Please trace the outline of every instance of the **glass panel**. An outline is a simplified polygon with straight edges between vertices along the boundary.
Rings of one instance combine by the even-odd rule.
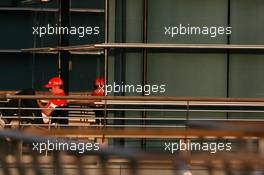
[[[148,79],[150,84],[155,84],[159,85],[164,84],[166,85],[166,92],[162,93],[152,94],[155,95],[164,96],[201,97],[226,97],[226,58],[225,54],[192,54],[162,53],[150,53],[148,56],[149,61],[148,64]]]
[[[150,0],[149,3],[149,20],[148,27],[149,33],[148,38],[149,42],[172,43],[227,43],[227,36],[224,34],[219,34],[215,36],[215,31],[214,27],[222,27],[227,28],[227,7],[228,5],[227,0],[204,0],[200,1],[194,0],[162,0]],[[178,27],[178,35],[172,35],[172,30],[170,31],[171,35],[167,34],[165,35],[166,32],[165,27]],[[206,28],[210,28],[208,32],[204,31],[204,35],[200,34],[195,34],[195,29],[191,33],[190,27],[199,27],[200,32],[196,31],[197,33],[201,33]],[[176,28],[175,28],[173,33],[177,33]],[[181,36],[180,29],[182,34]]]
[[[232,0],[231,3],[231,25],[233,29],[233,32],[231,36],[231,43],[234,44],[264,44],[264,22],[263,24],[264,18],[264,4],[262,0],[250,0],[252,1],[244,0]]]
[[[95,81],[96,77],[102,75],[103,69],[102,71],[103,65],[103,60],[102,56],[82,55],[71,55],[72,63],[72,69],[70,72],[70,91],[82,91],[86,92],[88,91],[92,91],[93,87],[94,79]]]

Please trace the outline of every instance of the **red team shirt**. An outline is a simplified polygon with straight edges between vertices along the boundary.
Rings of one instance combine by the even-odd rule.
[[[67,101],[63,99],[53,99],[51,100],[50,100],[46,106],[46,108],[53,109],[57,107],[67,106]],[[43,121],[45,123],[49,123],[50,119],[50,117],[45,115],[46,114],[42,113]],[[54,94],[56,96],[65,96],[65,94],[63,91],[62,93]]]
[[[48,108],[52,108],[53,109],[57,107],[66,106],[67,105],[67,101],[63,99],[53,99],[49,101],[46,107]],[[65,93],[63,92],[61,93],[55,94],[55,96],[65,96]]]
[[[95,89],[92,93],[91,95],[94,96],[104,96],[104,92],[100,89]]]

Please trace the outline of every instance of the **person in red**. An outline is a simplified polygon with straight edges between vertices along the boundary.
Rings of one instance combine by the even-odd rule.
[[[40,108],[46,108],[46,109],[41,110],[42,114],[43,121],[45,124],[50,122],[50,117],[51,117],[53,112],[55,108],[62,107],[66,107],[67,105],[67,101],[63,99],[52,99],[45,105],[41,103],[43,102],[38,101],[38,104]],[[63,86],[63,82],[61,78],[57,77],[54,77],[49,80],[48,84],[44,85],[44,87],[49,89],[50,93],[55,96],[65,96],[65,93],[62,86]]]
[[[68,117],[66,116],[68,115],[63,112],[60,113],[61,110],[55,110],[53,109],[62,107],[64,108],[67,107],[67,101],[62,99],[58,99],[50,100],[47,104],[47,105],[42,104],[39,100],[29,99],[24,99],[19,102],[17,99],[12,99],[5,105],[6,109],[2,111],[3,116],[1,117],[0,118],[0,128],[4,128],[10,124],[10,123],[13,119],[17,119],[17,116],[19,112],[17,108],[19,107],[26,108],[35,108],[32,110],[25,110],[21,109],[20,111],[20,115],[23,116],[27,117],[32,116],[32,118],[27,118],[23,119],[22,117],[21,121],[23,124],[23,122],[35,124],[40,124],[52,122],[57,122],[61,124],[68,124],[68,119],[54,119],[50,120],[51,116],[60,117]],[[57,96],[63,96],[65,95],[64,91],[62,87],[63,86],[63,82],[59,77],[55,77],[50,79],[48,83],[44,87],[49,89],[52,95]],[[17,95],[34,95],[36,94],[34,89],[28,88],[30,89],[25,89],[15,94]],[[44,109],[40,111],[41,110],[38,110],[39,107]],[[6,117],[4,116],[8,116],[8,118]],[[42,120],[41,118],[42,115]]]
[[[102,78],[98,78],[95,80],[94,89],[91,95],[94,96],[104,96],[104,79]]]
[[[94,89],[91,94],[93,96],[102,96],[106,95],[104,93],[104,83],[105,83],[103,78],[96,78],[94,85]],[[97,119],[96,120],[96,124],[98,125],[102,124],[103,125],[105,124],[105,120],[101,119],[104,117],[104,112],[103,110],[95,110],[95,115]],[[103,107],[103,105],[99,104],[94,104],[90,107],[95,108],[100,108],[102,109]]]

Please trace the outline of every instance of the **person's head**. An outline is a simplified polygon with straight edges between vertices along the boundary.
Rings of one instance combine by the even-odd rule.
[[[101,77],[97,78],[96,79],[94,83],[94,89],[96,89],[103,88],[104,84],[104,78],[99,78]]]
[[[48,83],[49,84],[44,85],[45,88],[48,88],[51,93],[54,94],[60,93],[63,89],[62,90],[63,83],[62,79],[58,77],[54,77],[50,79]]]

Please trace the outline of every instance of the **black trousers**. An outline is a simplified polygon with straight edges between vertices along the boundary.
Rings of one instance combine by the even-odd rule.
[[[42,118],[34,118],[34,116],[37,117],[41,117],[41,110],[39,109],[34,110],[30,109],[20,109],[22,110],[16,109],[5,109],[2,111],[3,117],[4,119],[5,117],[3,116],[7,116],[11,118],[6,118],[6,120],[9,124],[13,119],[12,117],[16,118],[18,117],[14,115],[16,114],[21,116],[25,116],[29,117],[32,116],[32,118],[21,119],[23,120],[20,122],[27,122],[34,123],[43,124],[43,122]],[[33,99],[24,99],[20,100],[16,99],[12,99],[4,105],[7,108],[19,108],[17,107],[26,108],[39,108],[37,101]],[[35,90],[33,89],[25,89],[15,94],[18,95],[35,95]]]
[[[94,110],[96,119],[96,124],[98,125],[102,124],[102,125],[106,124],[106,123],[105,119],[101,119],[99,118],[104,118],[104,110]],[[103,107],[99,107],[91,106],[91,108],[101,108]]]

